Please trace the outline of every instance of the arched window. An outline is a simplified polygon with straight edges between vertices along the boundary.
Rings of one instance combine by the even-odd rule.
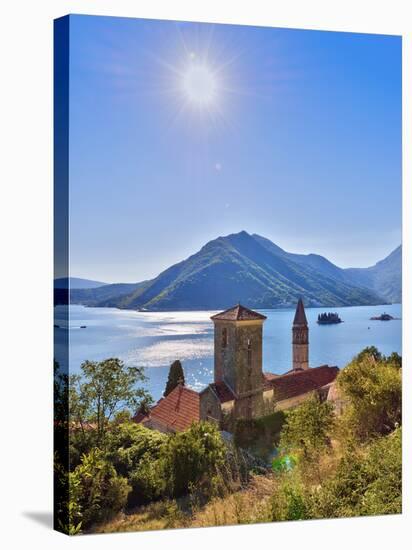
[[[251,368],[252,364],[252,344],[250,339],[248,339],[247,342],[247,363],[249,368]]]
[[[228,344],[228,335],[227,328],[223,328],[222,331],[222,348],[226,348]]]

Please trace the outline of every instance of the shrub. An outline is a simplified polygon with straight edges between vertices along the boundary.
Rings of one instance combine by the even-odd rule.
[[[133,422],[126,422],[116,426],[113,426],[107,438],[107,454],[108,458],[115,467],[117,472],[121,475],[128,476],[138,468],[141,461],[147,457],[151,460],[155,460],[159,457],[161,448],[165,443],[167,439],[166,435],[157,431],[146,428],[140,424]]]
[[[330,444],[330,433],[334,424],[333,406],[328,402],[322,401],[316,393],[313,393],[311,397],[298,407],[288,412],[285,423],[282,430],[280,440],[280,448],[284,450],[291,450],[296,452],[304,459],[308,460],[317,459],[320,453],[326,449]]]
[[[226,455],[226,446],[217,427],[213,423],[203,422],[193,424],[187,431],[174,434],[169,437],[167,444],[162,451],[162,457],[167,484],[167,490],[171,496],[178,496],[188,492],[194,485],[201,490],[203,485],[206,490],[213,485],[225,465]]]
[[[364,448],[348,450],[341,460],[334,475],[324,483],[320,489],[314,492],[310,500],[310,517],[317,518],[346,517],[366,515],[375,515],[401,513],[402,475],[401,428],[391,434],[377,439]]]
[[[83,455],[81,462],[69,476],[70,501],[75,511],[73,521],[76,525],[81,522],[82,529],[88,528],[93,524],[110,519],[116,513],[123,509],[126,504],[128,494],[130,490],[126,479],[118,475],[114,467],[105,460],[103,452],[98,449],[94,449],[90,453]]]
[[[365,441],[376,436],[388,434],[402,424],[401,407],[402,398],[401,361],[397,353],[385,358],[374,348],[366,348],[338,375],[338,386],[346,398],[349,404],[344,415],[344,419],[357,438]]]
[[[132,506],[158,497],[164,492],[164,482],[161,464],[158,460],[160,456],[162,448],[166,443],[167,439],[166,435],[157,431],[148,429],[139,424],[132,422],[127,422],[113,427],[107,438],[107,460],[113,464],[118,474],[127,477],[132,488],[128,498],[128,505]]]
[[[303,486],[296,482],[291,481],[288,477],[285,477],[279,485],[276,491],[272,496],[270,500],[270,512],[269,516],[271,521],[282,521],[307,519],[307,508],[305,492]]]

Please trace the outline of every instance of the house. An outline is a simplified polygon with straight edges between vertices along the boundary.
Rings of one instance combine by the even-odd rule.
[[[162,398],[153,406],[148,414],[137,413],[133,419],[136,423],[141,423],[146,427],[154,429],[166,433],[180,431],[184,431],[189,428],[192,423],[200,421],[199,410],[199,393],[180,384],[170,392],[167,396]]]
[[[339,371],[338,367],[325,365],[313,368],[309,366],[309,328],[302,299],[297,304],[292,326],[292,369],[281,375],[263,371],[263,325],[267,317],[240,304],[210,317],[214,324],[214,380],[200,394],[179,384],[167,397],[160,399],[147,415],[135,416],[135,421],[163,432],[183,431],[199,420],[216,421],[221,427],[225,422],[225,418],[229,416],[235,420],[256,418],[277,410],[285,410],[296,406],[303,402],[315,390],[326,399],[333,400],[334,383]]]

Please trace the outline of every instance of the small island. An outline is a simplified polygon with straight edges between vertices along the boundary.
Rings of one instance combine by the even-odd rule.
[[[382,314],[378,316],[371,317],[370,320],[387,321],[396,319],[394,317],[389,314],[385,313]]]
[[[318,315],[318,318],[317,323],[320,324],[338,324],[342,322],[341,318],[339,317],[338,313],[325,312]]]

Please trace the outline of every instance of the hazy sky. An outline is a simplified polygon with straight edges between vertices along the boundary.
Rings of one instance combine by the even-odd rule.
[[[291,252],[322,254],[341,267],[372,265],[387,254],[401,242],[401,41],[400,37],[157,21],[72,15],[70,29],[70,251],[71,275],[111,282],[137,281],[157,275],[161,270],[199,250],[210,239],[242,230],[261,234]]]

